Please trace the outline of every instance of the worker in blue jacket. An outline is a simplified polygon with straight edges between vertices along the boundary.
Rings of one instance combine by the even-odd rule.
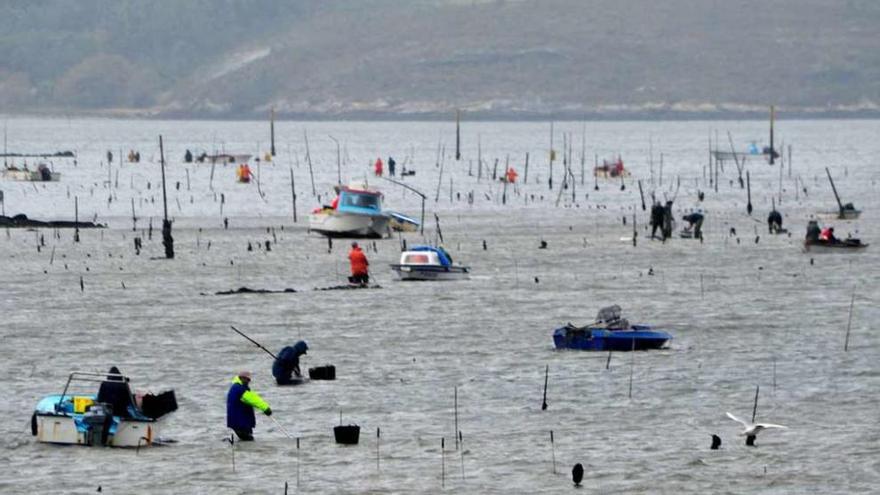
[[[255,425],[255,418],[254,409],[258,409],[267,416],[271,416],[272,411],[268,404],[255,392],[250,389],[251,373],[247,371],[241,371],[233,380],[227,395],[227,426],[233,430],[241,441],[253,441],[253,429]]]
[[[293,374],[298,378],[302,376],[299,364],[299,358],[307,353],[308,346],[305,341],[300,340],[292,346],[284,347],[279,353],[273,364],[272,371],[278,385],[288,385],[294,383]]]

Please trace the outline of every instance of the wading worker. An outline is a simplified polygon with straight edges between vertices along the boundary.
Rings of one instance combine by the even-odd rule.
[[[233,380],[227,395],[227,426],[233,430],[241,441],[253,441],[253,429],[255,425],[255,418],[254,409],[259,409],[267,416],[271,416],[272,411],[268,404],[255,392],[250,390],[251,373],[247,371],[241,371]]]
[[[352,242],[350,251],[348,255],[350,262],[352,275],[349,278],[350,282],[355,284],[366,285],[369,283],[369,278],[368,269],[369,263],[365,255],[359,246],[357,242]]]
[[[294,346],[285,346],[279,353],[273,364],[272,373],[275,378],[278,385],[288,385],[294,383],[292,376],[294,375],[298,378],[302,377],[299,362],[299,358],[307,353],[308,347],[307,343],[301,340],[295,343]]]

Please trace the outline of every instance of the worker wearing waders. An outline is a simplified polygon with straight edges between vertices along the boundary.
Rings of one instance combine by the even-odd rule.
[[[301,340],[295,343],[294,346],[286,346],[279,352],[277,357],[273,364],[272,373],[275,378],[278,385],[288,385],[294,383],[293,374],[298,378],[302,377],[299,362],[299,358],[307,353],[308,347],[307,343]]]
[[[271,416],[272,411],[268,404],[255,392],[250,390],[251,373],[243,370],[233,380],[227,395],[227,426],[233,430],[241,441],[253,441],[253,429],[255,425],[255,418],[254,409],[259,409],[267,416]]]
[[[369,282],[369,276],[368,269],[369,263],[365,255],[359,246],[357,242],[352,242],[351,246],[352,246],[348,256],[350,261],[352,275],[349,277],[349,281],[354,284],[367,285]]]
[[[782,233],[782,227],[783,219],[781,213],[774,209],[769,213],[768,218],[768,226],[770,234],[778,233]]]

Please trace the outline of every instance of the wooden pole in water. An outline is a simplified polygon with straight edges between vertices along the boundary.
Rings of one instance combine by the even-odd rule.
[[[775,107],[771,105],[770,110],[770,155],[769,162],[772,166],[775,162],[774,136]]]
[[[845,338],[845,342],[844,351],[847,352],[848,350],[848,345],[851,327],[852,318],[854,305],[854,301],[856,293],[854,288],[851,300],[851,304],[849,310],[847,329]]]
[[[645,198],[644,196],[642,184],[640,179],[638,181],[639,191],[640,193],[642,210],[646,212],[646,207]]]
[[[635,337],[633,337],[631,346],[631,367],[629,379],[629,383],[628,398],[632,399],[632,392],[633,380],[635,357]]]
[[[747,195],[748,200],[747,201],[747,214],[750,215],[752,214],[753,208],[751,201],[750,186],[750,176],[748,171],[746,171]],[[716,189],[717,187],[717,176],[716,178]]]
[[[460,148],[460,110],[456,110],[456,152],[455,157],[456,161],[460,161],[461,157]]]
[[[337,184],[342,184],[341,179],[341,155],[340,144],[338,140],[331,135],[329,135],[330,139],[333,140],[336,145],[337,153]]]
[[[295,182],[292,167],[290,167],[291,191],[293,218],[294,223],[297,223],[297,212],[296,203]]]
[[[171,223],[168,218],[167,209],[167,198],[165,172],[165,167],[163,141],[161,134],[159,137],[160,155],[160,160],[162,176],[163,208],[164,212],[162,232],[163,240],[163,244],[165,248],[165,254],[167,259],[173,259],[174,257],[173,239],[171,233],[172,228]]]
[[[548,406],[547,401],[547,393],[549,373],[549,363],[545,368],[545,378],[543,396],[543,400],[541,408],[543,410],[547,410]]]
[[[304,139],[306,150],[306,157],[309,168],[310,177],[312,190],[313,192],[313,196],[316,196],[316,191],[315,187],[313,170],[308,141],[307,136],[307,132],[308,131],[304,130]]]
[[[441,486],[445,488],[445,437],[441,437]]]
[[[80,241],[78,221],[78,198],[79,197],[75,196],[75,225],[74,242],[79,243]]]
[[[553,147],[553,125],[555,125],[551,121],[550,126],[550,139],[549,162],[549,179],[548,181],[549,189],[552,190],[553,184],[553,162],[555,157],[555,153]]]
[[[380,429],[381,428],[377,427],[376,439],[376,461],[377,473],[380,469]]]
[[[270,153],[272,157],[276,157],[275,138],[275,130],[274,126],[275,114],[274,106],[270,112]]]
[[[526,152],[525,160],[525,164],[524,179],[523,183],[526,184],[528,183],[528,174],[529,156],[529,152]]]
[[[758,384],[756,387],[755,399],[754,400],[753,411],[751,421],[753,423],[755,422],[757,406],[758,404],[758,400],[760,387]]]
[[[455,439],[456,442],[455,447],[457,451],[459,447],[458,442],[457,432],[459,431],[458,422],[458,402],[457,385],[454,388],[454,427],[456,434]]]
[[[481,146],[481,137],[478,133],[478,160],[477,158],[478,166],[478,184],[481,180],[482,176],[482,169]]]
[[[296,485],[298,489],[300,485],[300,439],[298,436],[296,439]]]
[[[462,480],[466,479],[465,478],[464,463],[464,459],[463,436],[460,430],[458,433],[458,442],[461,447],[459,453],[460,451],[460,456],[461,470]]]
[[[553,430],[550,430],[551,456],[552,454],[552,473],[556,475],[556,469],[555,448],[554,435]]]

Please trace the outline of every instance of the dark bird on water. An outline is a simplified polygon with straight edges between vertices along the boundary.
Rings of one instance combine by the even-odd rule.
[[[718,435],[712,434],[712,442],[710,448],[712,450],[718,450],[722,443],[721,439]]]
[[[574,485],[579,487],[583,479],[584,471],[582,464],[578,463],[573,466],[572,472],[572,478]]]

